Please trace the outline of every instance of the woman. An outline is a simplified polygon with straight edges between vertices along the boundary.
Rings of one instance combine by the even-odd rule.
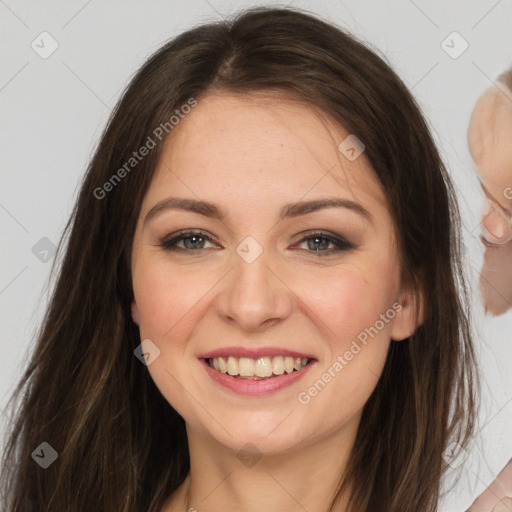
[[[198,27],[172,40],[147,61],[131,82],[113,114],[90,165],[68,230],[69,238],[55,292],[31,363],[18,390],[29,386],[6,452],[4,471],[11,502],[3,507],[10,512],[32,509],[126,511],[222,510],[395,511],[436,511],[442,474],[471,437],[474,418],[474,357],[460,265],[459,220],[453,189],[420,111],[404,84],[381,58],[345,32],[300,10],[257,7],[227,21]],[[50,447],[59,455],[45,470],[33,462],[46,459]]]

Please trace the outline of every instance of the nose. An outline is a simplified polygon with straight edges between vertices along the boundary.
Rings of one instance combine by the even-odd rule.
[[[482,235],[488,242],[496,244],[503,244],[512,238],[512,224],[500,207],[488,199],[486,198],[482,215],[482,225],[483,231]]]
[[[287,285],[280,273],[275,259],[270,256],[269,251],[264,250],[254,261],[250,262],[235,252],[233,256],[234,269],[223,279],[224,287],[217,296],[216,310],[223,320],[237,325],[240,329],[258,332],[264,330],[289,316],[293,308],[293,293]]]

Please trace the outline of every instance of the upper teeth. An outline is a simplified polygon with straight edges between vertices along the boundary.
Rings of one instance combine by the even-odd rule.
[[[290,373],[295,370],[299,370],[306,366],[308,359],[297,357],[298,358],[280,356],[270,357],[263,357],[256,359],[241,357],[227,356],[229,357],[222,357],[212,358],[208,360],[210,365],[218,371],[234,376],[249,377],[270,377],[273,375],[280,375],[285,372]]]

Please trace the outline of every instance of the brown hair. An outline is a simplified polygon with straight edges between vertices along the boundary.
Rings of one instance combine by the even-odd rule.
[[[422,325],[407,340],[391,343],[384,370],[364,410],[346,473],[340,476],[340,493],[350,489],[350,511],[423,512],[436,510],[445,463],[442,455],[450,440],[466,446],[472,434],[475,410],[475,361],[469,323],[468,299],[461,261],[460,222],[455,193],[420,109],[402,81],[382,58],[350,34],[300,9],[256,7],[240,13],[231,20],[198,26],[174,38],[149,58],[132,80],[112,114],[85,175],[76,204],[58,248],[68,238],[59,273],[32,358],[11,399],[22,396],[6,448],[2,467],[3,507],[6,512],[51,511],[158,512],[164,500],[182,483],[190,468],[184,421],[158,391],[144,365],[133,355],[141,336],[129,313],[132,294],[129,258],[140,205],[156,168],[162,144],[153,150],[100,200],[96,193],[164,121],[192,97],[198,100],[213,91],[244,93],[271,91],[291,96],[317,107],[364,142],[366,155],[385,191],[398,234],[403,282],[424,293],[427,315]],[[35,463],[30,454],[44,441],[58,452],[58,459],[45,470]]]

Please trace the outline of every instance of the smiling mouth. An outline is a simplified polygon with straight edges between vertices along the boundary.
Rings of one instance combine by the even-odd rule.
[[[296,357],[298,358],[286,356],[262,357],[257,359],[229,356],[222,356],[224,357],[207,358],[206,361],[209,366],[220,373],[227,374],[235,378],[245,380],[266,380],[277,377],[284,374],[290,374],[301,370],[313,361],[313,359]]]

